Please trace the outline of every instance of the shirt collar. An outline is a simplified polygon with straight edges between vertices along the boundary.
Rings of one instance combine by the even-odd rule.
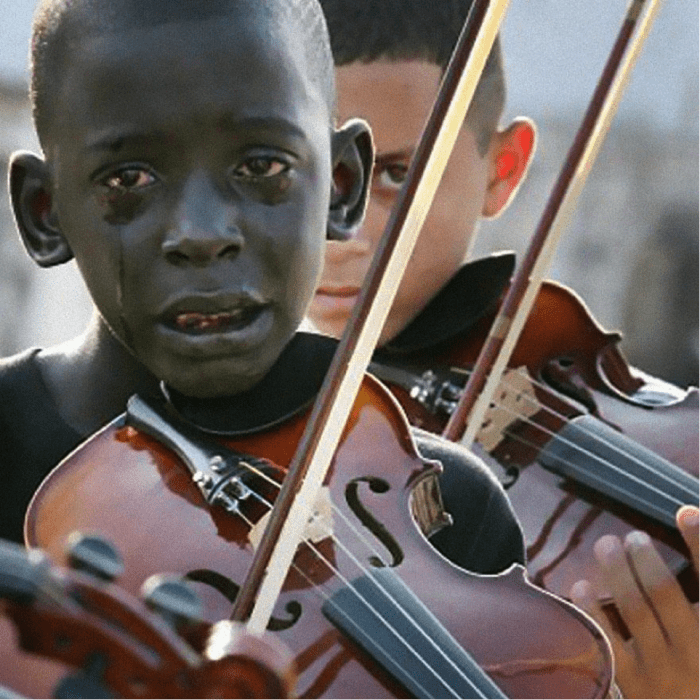
[[[396,337],[383,346],[379,354],[405,355],[426,350],[462,335],[488,314],[493,312],[511,277],[515,266],[515,254],[510,252],[496,254],[466,263],[430,301],[426,306]]]

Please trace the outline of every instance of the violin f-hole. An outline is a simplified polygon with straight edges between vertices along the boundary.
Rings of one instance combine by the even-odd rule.
[[[228,577],[218,572],[207,569],[198,569],[189,572],[185,575],[185,579],[206,585],[220,593],[233,605],[241,586]],[[267,629],[274,632],[289,629],[299,620],[302,614],[302,606],[296,601],[289,601],[285,606],[286,613],[289,613],[289,618],[285,619],[271,617]]]
[[[402,548],[384,525],[380,522],[365,508],[360,499],[359,484],[364,481],[374,493],[385,493],[390,489],[389,485],[385,480],[374,477],[360,477],[349,482],[345,491],[345,496],[347,504],[363,525],[381,542],[391,555],[392,561],[388,564],[375,555],[369,557],[370,564],[375,567],[396,567],[404,560],[404,554]]]

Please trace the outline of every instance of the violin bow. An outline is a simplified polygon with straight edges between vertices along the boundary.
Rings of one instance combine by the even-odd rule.
[[[246,622],[249,632],[260,634],[265,630],[308,520],[310,507],[326,474],[340,439],[405,268],[425,219],[508,5],[508,0],[475,0],[466,20],[423,133],[398,202],[387,225],[355,308],[342,337],[278,497],[246,578],[238,594],[231,618]]]
[[[468,447],[472,445],[499,384],[503,373],[536,298],[545,274],[549,267],[561,235],[568,223],[577,200],[616,112],[635,63],[660,7],[660,0],[649,0],[647,12],[641,17],[647,0],[632,0],[586,112],[520,267],[513,279],[459,401],[442,434],[447,440],[460,442]]]

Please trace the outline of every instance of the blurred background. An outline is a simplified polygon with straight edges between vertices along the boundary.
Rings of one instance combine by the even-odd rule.
[[[640,368],[684,386],[698,383],[698,6],[697,0],[665,0],[609,134],[590,175],[569,229],[565,232],[549,276],[576,289],[604,328],[623,332],[623,351]],[[483,222],[472,256],[507,249],[523,252],[540,216],[620,26],[626,5],[625,0],[513,0],[502,32],[508,88],[505,121],[517,116],[530,116],[538,126],[538,148],[527,179],[508,211],[495,221]],[[5,186],[0,191],[0,356],[31,346],[47,346],[75,336],[84,328],[91,311],[90,303],[73,263],[49,270],[35,268],[22,249],[9,208]],[[11,152],[22,149],[37,150],[27,101],[27,57],[34,0],[0,0],[0,167],[4,172]]]

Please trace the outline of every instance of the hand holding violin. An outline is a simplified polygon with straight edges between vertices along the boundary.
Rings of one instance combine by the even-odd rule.
[[[580,581],[573,586],[570,596],[574,602],[592,615],[604,629],[612,644],[616,663],[616,679],[624,697],[656,698],[698,697],[698,607],[689,603],[675,578],[662,561],[645,533],[633,532],[626,537],[623,545],[617,537],[607,536],[598,539],[594,549],[603,574],[631,636],[628,640],[613,627],[600,605],[588,581]],[[691,553],[696,570],[698,566],[698,511],[696,507],[684,506],[677,512],[677,525]]]

